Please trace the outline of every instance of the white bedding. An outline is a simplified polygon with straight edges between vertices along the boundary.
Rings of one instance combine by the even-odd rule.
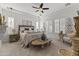
[[[21,31],[20,35],[20,39],[21,43],[25,44],[26,45],[34,39],[41,38],[41,34],[43,33],[39,32],[27,32],[29,33],[26,32],[22,33]]]

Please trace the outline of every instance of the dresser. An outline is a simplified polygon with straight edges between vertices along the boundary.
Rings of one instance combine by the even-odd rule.
[[[9,36],[9,42],[16,42],[20,39],[19,38],[18,34],[12,34],[10,35]]]

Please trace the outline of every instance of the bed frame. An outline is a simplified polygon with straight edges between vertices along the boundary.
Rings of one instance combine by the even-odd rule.
[[[34,30],[34,26],[24,25],[19,25],[18,28],[18,34],[20,39],[20,32],[22,28],[22,31],[26,31],[25,30],[29,31],[30,29],[33,30]]]

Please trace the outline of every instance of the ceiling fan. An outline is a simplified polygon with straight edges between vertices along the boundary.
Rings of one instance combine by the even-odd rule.
[[[70,3],[66,3],[65,5],[66,7],[72,4]]]
[[[45,4],[41,3],[39,7],[31,6],[36,9],[38,9],[34,12],[39,12],[39,11],[43,13],[44,13],[44,10],[49,10],[49,8],[43,8],[43,5]]]

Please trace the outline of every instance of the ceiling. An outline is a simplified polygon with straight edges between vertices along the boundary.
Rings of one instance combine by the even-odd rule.
[[[39,13],[35,13],[35,9],[31,7],[34,6],[39,6],[40,3],[1,3],[1,5],[3,8],[12,7],[14,9],[25,12],[32,14],[37,14]],[[63,3],[44,3],[44,7],[46,7],[51,8],[49,10],[45,11],[44,15],[49,14],[56,11],[61,9],[61,8],[65,7],[65,4]]]
[[[0,3],[0,4],[2,7],[7,9],[7,7],[10,7],[16,10],[24,12],[29,13],[33,15],[38,16],[39,15],[39,11],[38,13],[34,12],[37,10],[31,7],[33,6],[37,6],[37,7],[41,4],[39,3]],[[46,16],[45,17],[52,13],[62,9],[66,7],[65,4],[67,3],[44,3],[44,6],[42,7],[46,7],[50,9],[45,11],[44,12],[42,15],[42,16]],[[73,5],[72,3],[71,5]]]

